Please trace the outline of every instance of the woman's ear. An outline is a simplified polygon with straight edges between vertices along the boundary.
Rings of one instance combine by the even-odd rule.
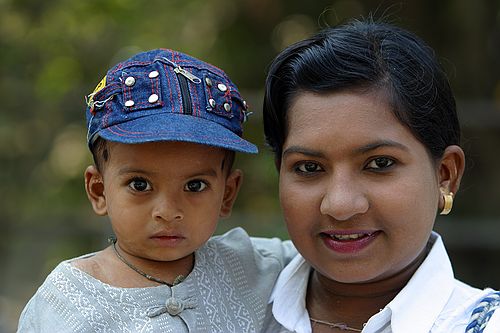
[[[219,215],[221,218],[225,218],[231,215],[232,208],[239,192],[243,178],[242,170],[237,169],[232,171],[227,177],[225,186],[224,195]]]
[[[454,194],[458,191],[465,167],[465,155],[463,151],[459,146],[455,145],[451,145],[446,148],[442,158],[439,165],[438,175],[439,179],[439,186],[442,191],[446,194],[451,192]]]
[[[107,214],[107,208],[105,195],[103,178],[101,174],[94,165],[92,165],[87,167],[84,174],[85,180],[85,187],[87,196],[91,203],[94,211],[98,215],[103,216]]]

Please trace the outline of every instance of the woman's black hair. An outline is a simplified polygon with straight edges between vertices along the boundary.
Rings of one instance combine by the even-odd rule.
[[[426,43],[412,33],[396,26],[367,19],[363,21],[357,20],[335,27],[325,29],[308,39],[295,43],[284,50],[275,58],[270,67],[266,82],[264,102],[264,129],[267,142],[275,154],[276,163],[280,164],[283,145],[287,134],[287,112],[294,97],[301,92],[329,93],[337,91],[363,89],[383,91],[388,97],[394,114],[415,136],[426,148],[434,159],[439,159],[447,146],[460,144],[460,131],[455,102],[448,80],[433,51]]]

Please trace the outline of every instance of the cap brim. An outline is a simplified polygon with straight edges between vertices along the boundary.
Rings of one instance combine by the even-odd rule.
[[[132,120],[103,129],[96,134],[104,139],[111,141],[129,144],[163,141],[176,141],[189,142],[213,146],[246,153],[257,153],[258,149],[255,145],[243,139],[225,127],[214,122],[201,118],[189,115],[168,113],[159,113],[150,115]],[[148,132],[143,130],[148,128]]]

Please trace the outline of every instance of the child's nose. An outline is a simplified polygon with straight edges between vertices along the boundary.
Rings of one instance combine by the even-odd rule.
[[[155,200],[154,207],[152,213],[153,219],[160,222],[165,221],[167,222],[182,221],[184,217],[184,213],[179,199],[174,195],[164,196],[160,196]]]

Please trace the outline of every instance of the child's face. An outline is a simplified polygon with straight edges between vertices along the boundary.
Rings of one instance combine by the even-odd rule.
[[[336,281],[350,283],[376,281],[390,276],[406,268],[421,254],[431,233],[440,198],[440,183],[446,172],[440,162],[435,163],[430,157],[425,148],[395,117],[384,97],[373,93],[362,94],[343,92],[320,95],[306,92],[299,95],[293,100],[289,111],[288,132],[283,148],[282,163],[280,169],[280,198],[289,234],[299,251],[312,266],[323,275]]]
[[[101,175],[94,167],[88,167],[86,175],[87,191],[97,214],[109,216],[114,231],[121,249],[129,255],[155,261],[175,261],[189,256],[212,236],[217,225],[218,219],[229,215],[239,187],[241,175],[240,170],[228,171],[228,154],[222,149],[190,143],[174,142],[161,142],[132,145],[108,142],[109,160],[105,163]]]

